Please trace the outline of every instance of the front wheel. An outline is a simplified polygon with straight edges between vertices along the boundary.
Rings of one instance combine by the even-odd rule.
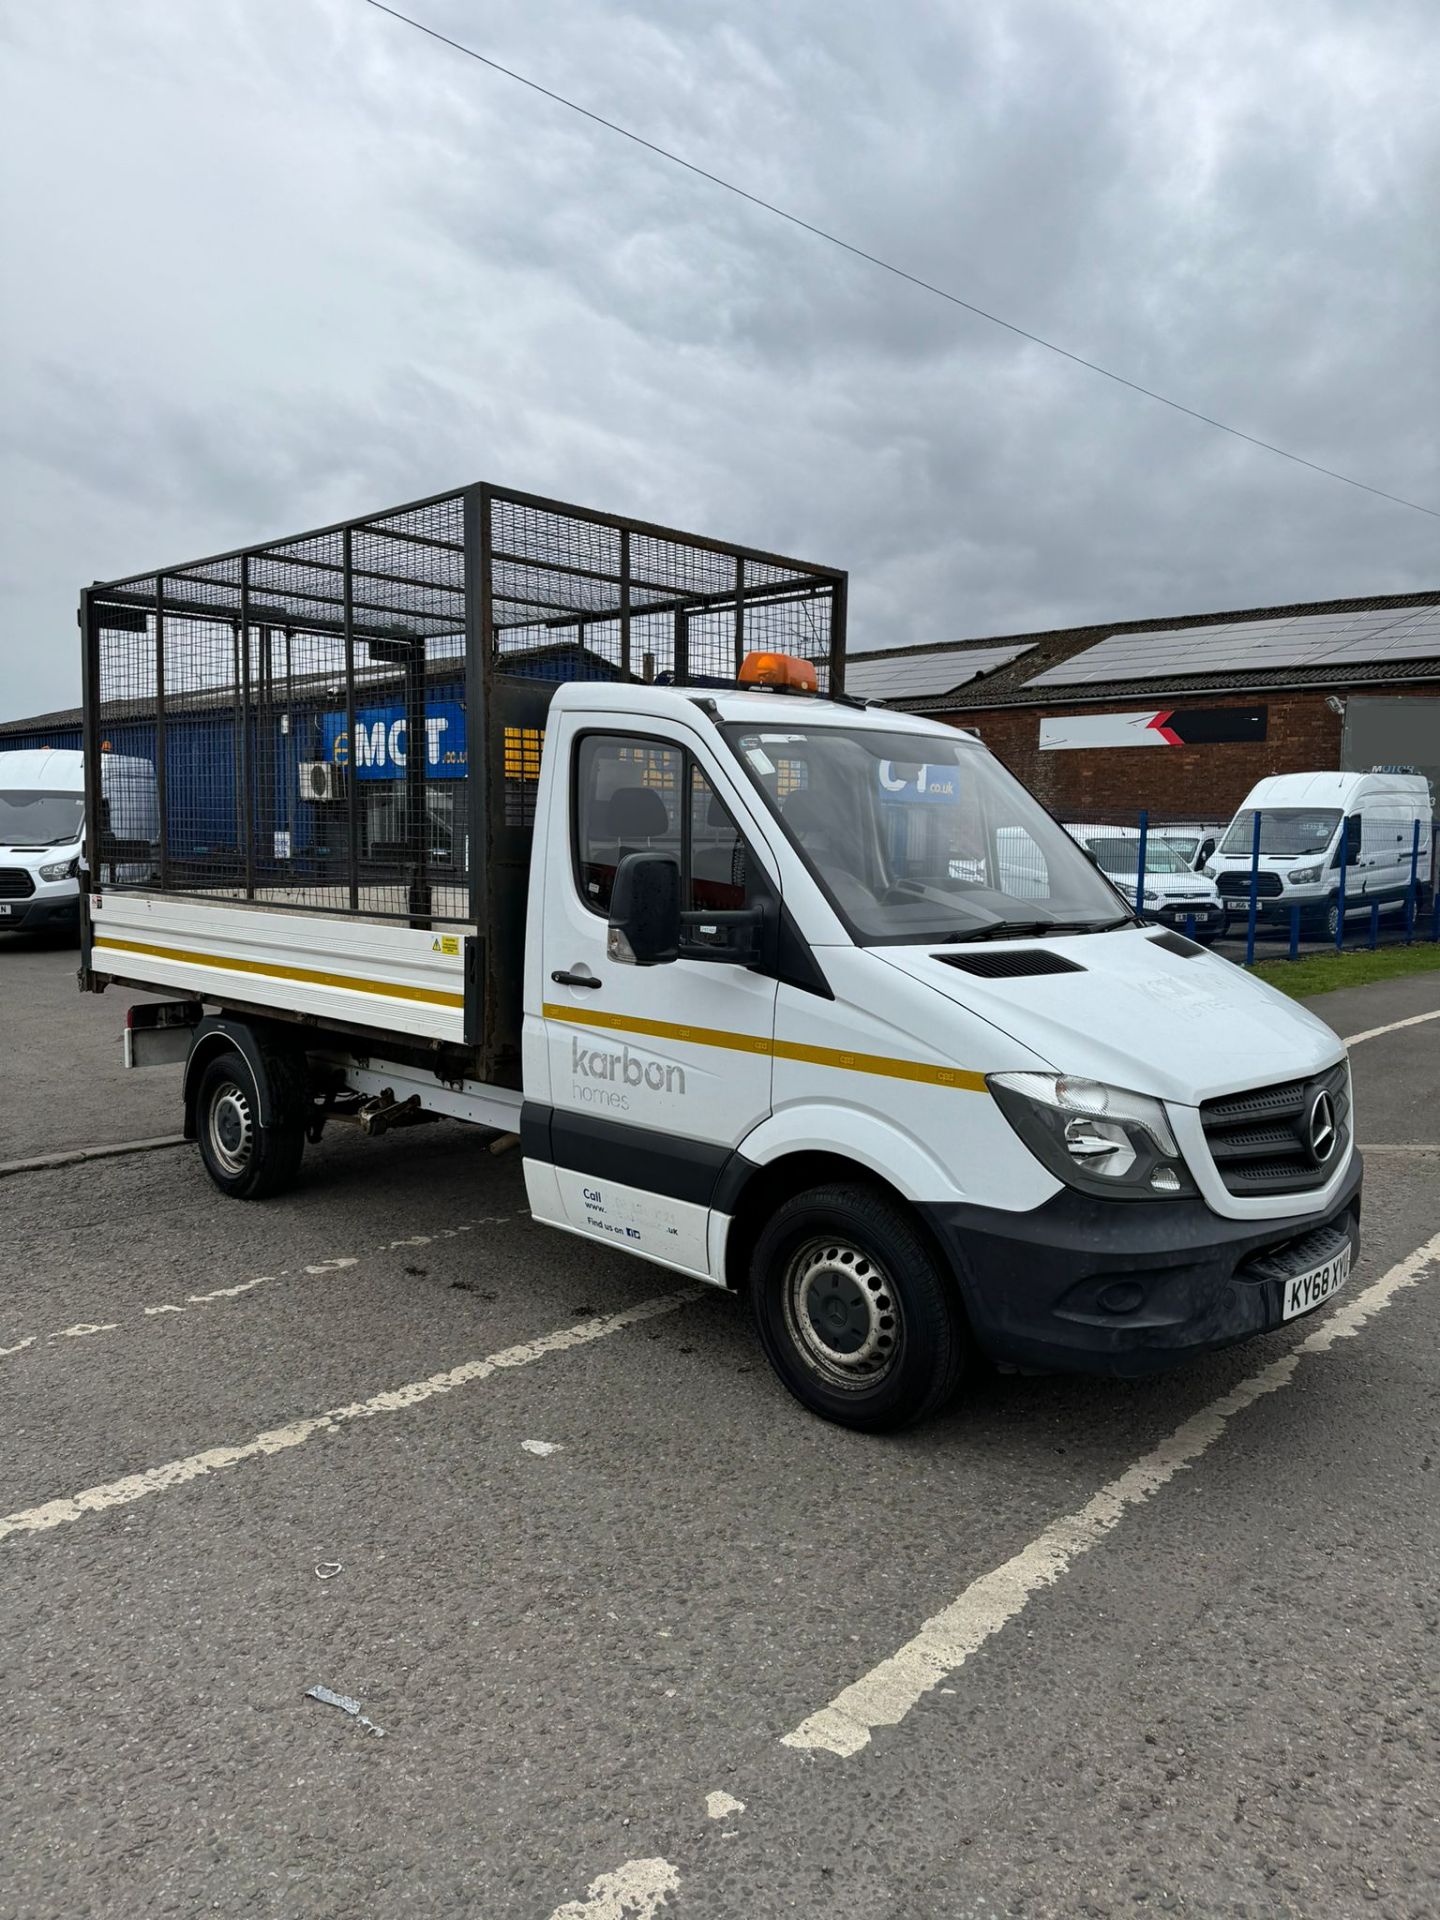
[[[781,1205],[760,1236],[751,1261],[750,1300],[761,1344],[785,1387],[812,1412],[860,1431],[891,1431],[915,1423],[937,1410],[955,1393],[966,1358],[967,1333],[956,1292],[909,1215],[880,1193],[862,1186],[832,1185],[803,1192]]]
[[[304,1145],[304,1105],[288,1074],[272,1090],[272,1117],[270,1123],[261,1124],[257,1091],[250,1066],[238,1051],[228,1050],[215,1056],[203,1070],[196,1102],[196,1129],[202,1160],[213,1183],[230,1198],[255,1199],[268,1197],[290,1187],[299,1171]]]

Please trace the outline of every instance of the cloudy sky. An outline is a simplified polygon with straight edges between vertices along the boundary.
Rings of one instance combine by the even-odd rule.
[[[867,647],[1440,584],[1440,523],[1309,473],[1135,397],[753,209],[352,0],[0,0],[0,718],[78,699],[75,599],[79,584],[292,531],[480,478],[732,537],[852,570],[852,644]],[[410,0],[415,15],[868,249],[1147,385],[1381,487],[1439,507],[1440,47],[1433,0],[1114,0],[634,0]]]

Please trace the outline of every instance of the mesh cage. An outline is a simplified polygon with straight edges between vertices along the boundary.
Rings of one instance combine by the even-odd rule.
[[[547,678],[623,679],[664,684],[731,686],[748,651],[785,651],[814,661],[821,690],[828,689],[841,638],[836,613],[845,576],[812,566],[522,496],[489,490],[491,617],[498,671]]]
[[[534,815],[546,705],[558,683],[572,679],[730,685],[746,651],[781,650],[813,659],[822,688],[836,684],[843,648],[844,574],[483,485],[243,551],[95,586],[84,597],[87,759],[106,771],[91,783],[92,863],[98,884],[399,920],[491,925],[514,919]]]

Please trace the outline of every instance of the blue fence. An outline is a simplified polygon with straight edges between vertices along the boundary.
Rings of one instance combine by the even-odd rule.
[[[1145,809],[1064,823],[1145,919],[1163,923],[1250,966],[1262,959],[1440,940],[1440,897],[1435,884],[1440,865],[1440,839],[1433,816],[1408,807],[1341,817],[1339,810],[1286,808],[1241,815],[1227,825],[1175,821]]]

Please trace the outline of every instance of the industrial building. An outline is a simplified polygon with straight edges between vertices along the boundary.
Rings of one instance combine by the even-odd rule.
[[[1158,818],[1228,819],[1257,779],[1267,774],[1399,763],[1425,772],[1440,792],[1440,591],[1116,623],[849,655],[846,691],[971,729],[1055,812],[1065,818],[1116,818],[1146,807]],[[324,675],[299,674],[269,690],[276,726],[252,750],[276,832],[299,848],[324,840],[325,794],[306,794],[301,769],[345,759],[341,691]],[[200,855],[216,836],[233,833],[235,750],[229,696],[190,693],[177,725],[207,729],[213,755],[177,754],[176,781],[197,764],[208,766],[203,795],[173,797],[188,850]],[[367,789],[367,831],[385,837],[388,799],[401,785],[400,767],[386,767],[386,742],[399,710],[395,688],[376,685],[361,715],[356,773]],[[463,695],[455,665],[436,663],[426,697],[434,715],[430,779],[464,771]],[[0,723],[0,748],[81,746],[81,710],[72,709]],[[613,677],[619,670],[606,658],[575,659],[574,643],[558,643],[515,656],[512,666],[540,678]],[[137,732],[123,751],[154,754]],[[431,805],[443,812],[442,785]],[[440,752],[439,728],[451,726]]]
[[[1117,818],[1147,807],[1158,819],[1228,819],[1257,780],[1269,774],[1402,764],[1426,773],[1440,792],[1440,593],[1426,592],[1099,625],[849,656],[846,674],[848,692],[970,728],[1061,818]]]

